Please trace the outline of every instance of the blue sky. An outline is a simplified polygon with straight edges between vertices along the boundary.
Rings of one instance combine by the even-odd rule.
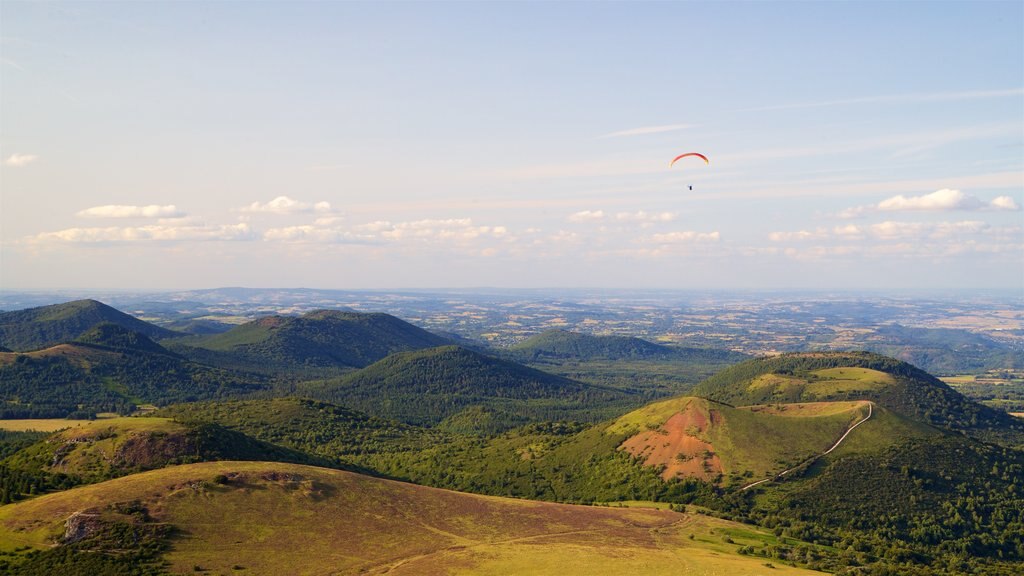
[[[448,287],[452,286],[794,289],[1024,288],[1024,5],[1018,2],[342,3],[203,3],[3,2],[0,6],[0,282],[3,288],[183,288],[221,286],[359,288]],[[680,162],[670,169],[667,161],[687,150],[703,152],[712,162]]]

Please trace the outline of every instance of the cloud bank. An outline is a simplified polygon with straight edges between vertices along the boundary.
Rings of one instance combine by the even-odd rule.
[[[180,210],[174,205],[149,205],[145,206],[123,205],[103,205],[89,208],[78,212],[75,216],[87,218],[180,218],[186,216],[186,213]]]
[[[919,196],[911,196],[897,195],[884,200],[875,205],[862,206],[846,209],[837,215],[842,218],[856,218],[872,212],[926,211],[973,211],[980,210],[1017,211],[1021,209],[1011,196],[1000,196],[989,202],[985,202],[976,197],[954,189],[941,189],[931,193]]]

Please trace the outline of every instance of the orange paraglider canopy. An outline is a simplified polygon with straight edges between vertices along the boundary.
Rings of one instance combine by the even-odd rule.
[[[682,158],[690,156],[695,156],[703,159],[706,164],[710,164],[708,158],[702,154],[694,152],[688,152],[690,153],[685,153],[678,156],[673,159],[670,163],[670,167],[674,165],[674,163]]]

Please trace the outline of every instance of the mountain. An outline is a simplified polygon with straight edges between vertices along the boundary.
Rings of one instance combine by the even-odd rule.
[[[472,495],[378,479],[342,471],[289,464],[253,462],[209,462],[170,467],[48,495],[0,508],[0,547],[5,573],[134,573],[160,567],[172,573],[321,574],[517,574],[522,573],[671,575],[681,571],[736,575],[812,573],[764,556],[798,549],[815,556],[827,548],[777,537],[768,531],[707,516],[665,510],[588,507]]]
[[[169,351],[143,335],[111,323],[101,323],[89,329],[78,340],[30,352],[0,352],[0,418],[88,416],[100,412],[130,413],[136,404],[149,403],[164,405],[169,403],[235,396],[270,388],[267,377],[246,373],[234,372],[197,364]]]
[[[307,368],[362,368],[395,352],[421,349],[448,344],[447,340],[387,314],[318,310],[298,317],[272,316],[237,326],[221,334],[181,339],[171,345],[175,351],[194,359],[223,366],[276,371],[299,370]]]
[[[66,303],[0,313],[0,345],[15,351],[26,351],[35,350],[75,340],[92,328],[102,323],[110,323],[154,339],[166,338],[181,335],[171,331],[140,320],[95,300],[79,300]]]
[[[533,420],[573,418],[594,420],[594,414],[608,414],[608,409],[628,405],[632,396],[629,392],[585,384],[456,346],[443,346],[419,351],[396,353],[355,373],[308,388],[307,392],[325,400],[358,409],[373,415],[419,425],[434,425],[469,406],[480,405],[504,409],[513,413],[530,413]]]
[[[753,359],[724,370],[703,382],[693,390],[692,394],[737,406],[758,404],[827,401],[868,400],[906,417],[946,429],[965,433],[978,438],[1014,446],[1024,446],[1024,422],[1005,413],[971,401],[928,373],[899,360],[868,352],[812,352],[785,354],[774,357]]]
[[[739,361],[745,359],[744,355],[724,350],[692,348],[679,348],[652,343],[635,337],[617,336],[597,336],[557,329],[551,329],[512,346],[507,349],[520,359],[535,360],[543,359],[586,360],[713,360]]]

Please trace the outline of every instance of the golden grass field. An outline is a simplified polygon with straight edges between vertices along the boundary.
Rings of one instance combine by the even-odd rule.
[[[60,418],[61,419],[28,419],[0,420],[0,430],[17,431],[29,431],[48,432],[88,425],[92,421],[86,420],[72,420]]]
[[[18,547],[47,548],[64,532],[64,521],[77,511],[102,509],[115,502],[140,501],[155,521],[169,523],[179,530],[166,557],[174,573],[192,573],[197,566],[206,573],[285,574],[390,574],[394,575],[445,574],[501,575],[518,574],[596,575],[600,574],[745,576],[814,573],[780,564],[766,566],[766,559],[736,554],[740,545],[760,546],[777,542],[772,534],[741,524],[700,515],[645,508],[611,508],[568,505],[465,494],[369,477],[342,471],[287,464],[252,462],[215,462],[169,467],[48,495],[0,508],[0,551]]]

